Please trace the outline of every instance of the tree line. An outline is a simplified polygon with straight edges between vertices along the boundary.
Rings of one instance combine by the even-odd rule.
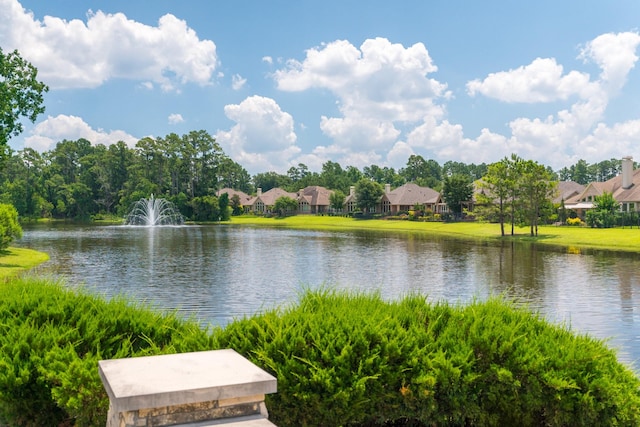
[[[409,182],[432,188],[452,198],[463,199],[465,192],[455,195],[457,189],[486,176],[496,166],[484,164],[468,164],[452,161],[441,164],[432,159],[426,159],[419,155],[410,155],[405,167],[396,170],[392,167],[372,165],[360,169],[353,166],[342,167],[338,162],[325,161],[320,172],[311,171],[302,163],[291,167],[285,175],[274,172],[257,173],[253,177],[239,164],[226,155],[215,139],[203,129],[180,136],[173,133],[163,137],[144,137],[132,148],[121,142],[108,146],[100,144],[95,145],[85,139],[59,141],[52,150],[41,153],[31,148],[26,148],[5,156],[0,174],[0,202],[13,204],[22,218],[88,218],[98,215],[124,216],[135,201],[152,194],[172,201],[187,218],[196,219],[202,211],[209,211],[216,217],[216,191],[223,188],[232,188],[253,195],[258,187],[264,192],[277,186],[292,193],[312,184],[349,194],[349,188],[364,179],[384,185],[389,184],[394,188]],[[608,171],[594,176],[600,181],[616,175],[620,169],[620,160],[611,160],[591,166],[582,161],[555,174],[550,168],[539,165],[539,172],[550,179],[577,179],[584,169]]]
[[[440,190],[445,177],[453,175],[465,175],[470,180],[478,179],[485,173],[487,166],[454,162],[448,162],[441,166],[437,162],[414,155],[410,157],[406,167],[397,171],[392,168],[373,165],[361,169],[351,166],[344,168],[337,162],[329,161],[323,164],[321,172],[312,172],[302,163],[290,168],[286,174],[267,172],[251,176],[243,167],[226,155],[216,140],[203,129],[183,135],[171,134],[164,137],[145,137],[132,148],[121,142],[108,146],[100,144],[95,145],[86,139],[59,141],[53,149],[41,153],[31,148],[11,152],[5,157],[0,175],[0,202],[13,204],[22,218],[89,218],[96,215],[126,215],[132,203],[151,194],[168,199],[189,219],[197,216],[196,208],[204,201],[215,201],[217,189],[232,188],[252,195],[260,187],[264,192],[277,186],[293,193],[309,185],[318,185],[346,193],[363,178],[382,184],[390,184],[395,187],[411,181]]]

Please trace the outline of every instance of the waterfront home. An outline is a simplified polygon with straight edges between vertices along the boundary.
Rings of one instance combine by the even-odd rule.
[[[557,191],[555,196],[552,201],[557,205],[563,201],[572,200],[577,196],[578,196],[585,190],[586,186],[580,184],[573,181],[559,181],[557,187]]]
[[[297,195],[298,207],[298,212],[305,214],[320,214],[329,212],[330,202],[330,197],[333,191],[321,186],[308,186],[298,191]]]
[[[447,205],[442,200],[440,193],[428,187],[421,187],[414,183],[407,183],[391,191],[390,183],[385,185],[384,193],[375,209],[375,213],[389,214],[391,215],[412,210],[417,206],[422,206],[425,210],[429,210],[435,213],[443,213],[448,211]],[[345,201],[346,212],[351,213],[358,211],[355,191],[355,187],[351,185],[349,194]]]
[[[595,198],[605,193],[611,193],[613,197],[620,205],[620,210],[624,212],[631,212],[640,211],[640,169],[633,170],[633,160],[631,156],[627,156],[622,159],[622,173],[619,175],[604,182],[593,182],[587,185],[581,193],[569,199],[565,200],[565,208],[575,210],[580,217],[584,218],[584,213],[589,209],[594,207]]]
[[[248,211],[262,214],[274,212],[273,208],[277,199],[284,196],[292,199],[297,200],[297,194],[288,192],[280,188],[275,187],[263,193],[261,188],[257,188],[257,195],[249,200],[248,204],[249,208]]]
[[[435,213],[443,213],[447,211],[447,205],[442,200],[440,193],[428,187],[421,187],[414,183],[407,183],[391,191],[390,184],[385,185],[385,192],[381,199],[381,213],[388,214],[395,214],[412,210],[417,206],[421,206],[426,210]]]
[[[223,194],[227,194],[230,200],[236,195],[237,195],[240,201],[241,205],[246,206],[252,197],[249,195],[241,191],[232,189],[230,188],[224,188],[222,189],[221,189],[216,192],[216,196],[219,197]]]
[[[241,209],[245,212],[249,212],[249,204],[252,198],[253,197],[241,191],[228,188],[224,188],[216,191],[216,196],[219,197],[223,194],[227,194],[231,205],[232,204],[232,200],[234,196],[238,196],[240,203]]]

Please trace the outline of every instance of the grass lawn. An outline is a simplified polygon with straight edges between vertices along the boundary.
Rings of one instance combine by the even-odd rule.
[[[452,223],[408,221],[404,220],[356,219],[345,217],[299,215],[283,218],[270,218],[247,216],[232,217],[230,223],[235,225],[264,226],[324,230],[367,230],[390,231],[405,233],[430,235],[479,240],[487,240],[524,241],[566,247],[568,251],[579,253],[581,249],[599,249],[630,252],[640,252],[640,229],[621,228],[603,229],[561,226],[539,226],[538,237],[531,237],[528,227],[516,227],[514,236],[508,235],[501,238],[499,224],[494,224],[475,222]],[[510,233],[510,226],[505,225],[505,232]]]
[[[49,258],[48,254],[30,249],[11,247],[4,251],[0,251],[0,279],[15,275],[21,272],[36,266],[48,260]]]

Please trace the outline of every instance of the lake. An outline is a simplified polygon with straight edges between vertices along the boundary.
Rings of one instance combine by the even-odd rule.
[[[203,324],[223,325],[235,318],[295,302],[303,289],[322,286],[366,292],[379,292],[385,299],[396,299],[413,292],[420,292],[430,300],[462,303],[495,295],[503,295],[539,312],[551,321],[569,325],[573,330],[609,340],[609,344],[619,350],[619,358],[638,371],[640,356],[640,256],[599,251],[578,254],[529,244],[493,244],[372,232],[335,232],[243,227],[226,224],[206,226],[159,227],[56,225],[26,226],[18,245],[48,252],[51,260],[37,268],[38,273],[64,277],[69,286],[81,286],[106,297],[123,294],[161,309],[177,310],[187,316],[194,316]]]

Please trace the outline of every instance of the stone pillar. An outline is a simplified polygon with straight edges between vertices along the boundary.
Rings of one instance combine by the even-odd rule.
[[[269,421],[264,399],[264,394],[276,392],[277,383],[275,378],[232,350],[211,351],[99,361],[99,373],[110,400],[107,427],[175,426],[190,423],[218,420],[215,424],[251,423],[242,425],[273,426]]]

